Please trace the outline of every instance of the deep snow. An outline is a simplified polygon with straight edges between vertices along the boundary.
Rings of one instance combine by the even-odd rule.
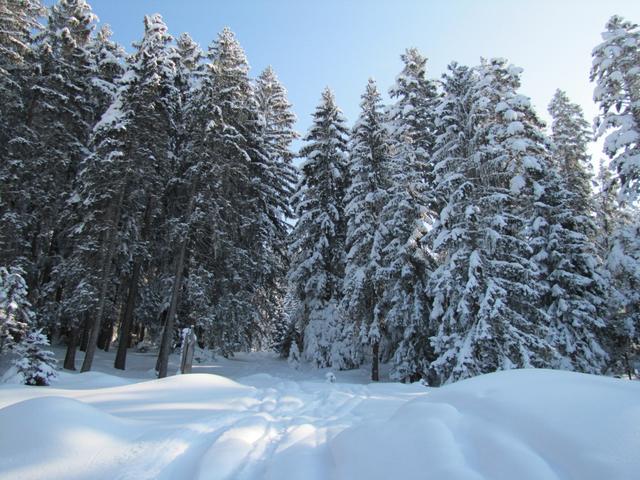
[[[62,373],[54,387],[29,387],[10,384],[0,385],[0,479],[21,479],[346,479],[526,480],[530,479],[633,480],[640,470],[640,382],[545,370],[517,370],[487,375],[437,389],[391,383],[365,384],[366,371],[336,372],[337,383],[325,382],[325,371],[289,368],[286,362],[268,354],[242,355],[232,360],[221,359],[195,369],[200,373],[152,380],[153,355],[134,354],[130,358],[131,369],[116,376],[108,366],[113,356],[101,354],[96,361],[99,372],[80,374]]]

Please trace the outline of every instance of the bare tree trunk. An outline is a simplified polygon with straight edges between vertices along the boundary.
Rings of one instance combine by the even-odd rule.
[[[160,315],[160,325],[162,328],[162,333],[160,343],[159,353],[156,362],[155,371],[158,372],[160,368],[160,360],[163,356],[164,337],[167,333],[164,327],[166,323],[167,313],[165,309]]]
[[[117,227],[119,222],[120,212],[126,188],[122,188],[120,192],[118,200],[112,219],[112,223],[108,232],[106,242],[106,249],[103,250],[103,255],[101,261],[101,283],[98,307],[95,315],[91,324],[91,329],[87,345],[87,349],[81,369],[81,372],[90,371],[97,346],[97,340],[99,333],[105,306],[110,277],[110,269],[111,263],[115,249]]]
[[[189,237],[189,228],[190,218],[194,208],[195,200],[196,183],[194,181],[191,185],[188,196],[189,202],[185,218],[187,227],[185,230],[179,251],[178,258],[175,265],[174,279],[169,310],[167,316],[163,333],[162,341],[157,363],[158,377],[163,378],[167,376],[169,353],[170,355],[170,343],[175,322],[175,317],[180,291],[182,287],[182,283],[186,251]]]
[[[124,307],[120,298],[122,291],[122,282],[119,282],[116,288],[113,301],[114,307],[119,305],[119,308],[115,309],[114,314],[108,318],[109,323],[102,328],[101,331],[98,342],[98,347],[106,352],[109,352],[113,338],[114,329],[115,327],[115,317],[122,315],[116,312],[122,312]]]
[[[162,341],[158,359],[158,377],[163,378],[167,376],[168,370],[168,360],[170,352],[170,343],[175,322],[175,314],[177,309],[177,305],[182,284],[185,254],[188,241],[186,234],[180,246],[178,258],[176,262],[176,266],[169,310],[167,316],[163,333]]]
[[[82,327],[82,332],[79,350],[86,353],[88,343],[90,327],[89,322],[89,318],[87,313],[83,314]]]
[[[112,320],[105,332],[105,336],[104,340],[103,349],[105,352],[109,352],[113,337],[114,327],[114,321]]]
[[[127,350],[129,346],[131,333],[131,329],[133,321],[133,316],[138,289],[138,285],[141,269],[141,264],[137,260],[134,264],[127,297],[126,303],[121,322],[119,335],[118,348],[114,363],[114,368],[118,369],[125,370]]]
[[[377,341],[372,344],[372,366],[371,377],[372,381],[379,381],[379,342]]]

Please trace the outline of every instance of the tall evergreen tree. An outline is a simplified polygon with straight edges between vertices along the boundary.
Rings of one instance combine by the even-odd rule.
[[[327,88],[323,92],[321,101],[314,114],[314,122],[305,138],[306,144],[299,153],[305,159],[301,166],[302,176],[293,200],[298,221],[291,235],[290,253],[291,257],[291,268],[288,279],[294,286],[297,299],[300,303],[304,338],[303,355],[319,367],[334,364],[333,347],[341,326],[339,307],[342,297],[342,281],[344,270],[344,246],[345,236],[344,195],[346,171],[348,130],[341,112],[337,106],[332,92]]]
[[[437,358],[431,365],[436,382],[446,382],[501,369],[529,366],[548,366],[553,349],[548,340],[549,333],[544,312],[539,306],[540,292],[536,285],[538,270],[532,259],[527,229],[535,217],[532,207],[545,189],[539,180],[546,167],[546,146],[539,121],[531,109],[528,99],[517,93],[520,70],[499,59],[483,62],[476,74],[463,67],[454,66],[449,77],[445,79],[446,97],[442,108],[445,131],[438,140],[439,183],[448,193],[448,202],[431,234],[441,262],[430,282],[435,299],[431,316],[438,328],[432,342]]]
[[[263,284],[259,291],[259,298],[264,311],[263,316],[268,326],[269,335],[273,334],[283,308],[286,291],[286,275],[288,268],[287,238],[290,228],[287,221],[293,217],[290,201],[297,179],[297,172],[292,163],[294,155],[290,144],[300,136],[294,129],[296,118],[292,111],[292,107],[287,98],[287,92],[271,67],[267,67],[259,76],[255,83],[255,96],[259,114],[263,140],[267,155],[267,160],[262,170],[263,182],[269,186],[267,201],[267,228],[268,236],[263,240],[266,271]]]
[[[610,166],[615,173],[614,177],[605,183],[601,200],[606,202],[612,191],[617,190],[619,202],[615,225],[607,254],[607,268],[614,284],[615,294],[612,298],[616,307],[609,343],[613,361],[623,365],[628,372],[634,343],[637,345],[640,328],[637,286],[640,279],[638,265],[640,246],[637,240],[639,227],[636,203],[640,190],[640,75],[638,68],[640,61],[640,29],[638,25],[613,15],[608,21],[602,34],[603,41],[594,48],[591,80],[595,82],[594,99],[599,105],[601,111],[595,123],[597,137],[605,137],[604,151],[610,159]],[[611,225],[610,216],[605,214],[605,225]]]
[[[565,93],[558,90],[551,101],[549,111],[553,118],[552,129],[553,150],[551,168],[546,173],[547,185],[543,196],[548,206],[547,218],[545,227],[547,233],[537,257],[544,271],[547,291],[544,300],[547,307],[554,344],[561,358],[558,367],[581,371],[597,373],[603,370],[608,356],[600,344],[604,327],[604,316],[608,289],[606,279],[599,271],[601,261],[593,241],[595,228],[591,215],[590,158],[587,153],[588,129],[579,106],[570,103]]]
[[[601,113],[596,121],[597,133],[599,137],[606,135],[604,147],[604,151],[611,159],[611,165],[617,173],[621,187],[619,193],[622,200],[631,201],[637,199],[640,189],[640,75],[637,68],[640,63],[640,29],[638,25],[625,20],[618,16],[613,16],[607,23],[602,36],[603,40],[593,51],[593,62],[590,79],[595,82],[594,100],[599,104]]]
[[[13,348],[24,338],[28,331],[32,326],[34,321],[32,309],[27,297],[27,288],[26,283],[19,268],[8,269],[4,267],[0,267],[0,353],[5,353],[9,348]]]
[[[602,275],[599,269],[601,262],[594,244],[584,231],[592,231],[589,219],[573,210],[571,206],[575,197],[566,187],[558,172],[552,167],[545,174],[545,192],[538,201],[547,205],[546,220],[536,219],[537,232],[544,231],[544,235],[534,258],[541,269],[541,284],[545,291],[542,302],[547,312],[550,330],[550,343],[554,346],[559,357],[553,367],[592,373],[601,373],[606,365],[607,355],[602,345],[605,323],[604,319],[608,290],[607,277]]]
[[[31,298],[37,301],[42,297],[40,289],[50,280],[52,269],[58,261],[61,241],[60,215],[71,192],[79,163],[88,153],[89,136],[94,118],[91,100],[92,92],[85,87],[91,84],[93,74],[90,54],[87,48],[96,18],[84,0],[61,0],[49,9],[47,25],[36,37],[34,51],[35,67],[23,89],[22,118],[13,132],[14,137],[8,144],[9,188],[5,197],[17,235],[22,241],[20,245],[10,245],[9,254],[22,259],[20,263],[25,267]]]
[[[640,353],[640,297],[639,293],[640,279],[640,218],[637,210],[626,208],[616,216],[614,233],[609,242],[609,249],[605,264],[607,272],[611,279],[612,286],[609,298],[609,317],[606,331],[604,337],[604,341],[609,353],[608,370],[615,373],[625,372],[631,379],[634,372],[634,361]]]
[[[592,135],[588,123],[584,118],[582,110],[580,106],[571,102],[565,92],[557,89],[547,109],[552,118],[551,139],[554,145],[553,158],[572,197],[571,202],[571,207],[575,214],[582,216],[586,224],[588,221],[587,217],[592,209],[590,204],[592,195],[591,184],[592,175],[591,158],[587,151],[587,147]]]
[[[400,379],[419,378],[424,372],[420,371],[418,365],[425,358],[430,358],[428,315],[428,298],[426,294],[426,283],[434,266],[432,256],[421,240],[432,222],[440,202],[435,196],[433,163],[432,156],[437,129],[436,124],[436,107],[439,95],[435,82],[426,78],[426,59],[416,49],[409,49],[401,56],[404,66],[389,94],[395,102],[388,111],[388,126],[390,134],[391,150],[390,166],[391,176],[386,204],[380,217],[387,235],[381,262],[385,279],[384,295],[380,307],[386,323],[386,338],[383,344],[382,359],[393,358],[392,377]]]
[[[379,345],[384,327],[384,320],[379,303],[383,295],[384,281],[380,271],[386,237],[385,225],[381,223],[381,213],[386,203],[389,186],[389,143],[381,103],[381,97],[373,80],[369,80],[366,90],[362,96],[361,113],[352,131],[348,166],[351,183],[345,194],[346,240],[346,260],[343,290],[343,310],[347,319],[342,334],[344,338],[337,344],[347,350],[341,353],[343,366],[359,365],[362,345],[370,345],[372,349],[372,380],[379,381]]]
[[[82,237],[84,254],[99,259],[94,268],[96,272],[98,300],[91,327],[91,332],[82,370],[90,370],[112,280],[113,263],[117,253],[141,255],[140,233],[145,212],[157,210],[159,198],[163,193],[170,160],[173,135],[173,113],[176,103],[176,93],[174,81],[175,69],[170,36],[160,15],[146,16],[144,38],[135,45],[136,50],[127,61],[127,69],[115,99],[94,130],[95,152],[83,162],[79,180],[77,196],[82,199],[82,225],[76,229]]]
[[[106,111],[113,101],[117,92],[117,83],[124,72],[124,63],[126,55],[123,48],[112,40],[112,31],[108,25],[103,25],[92,38],[89,43],[88,47],[92,61],[94,73],[92,80],[93,86],[97,97],[94,101],[96,104],[95,108],[98,118]]]
[[[0,97],[2,101],[0,105],[0,158],[5,159],[7,145],[17,124],[23,121],[24,99],[26,95],[27,79],[33,72],[34,67],[33,46],[33,37],[41,28],[39,18],[44,12],[41,2],[37,0],[1,0],[0,5]]]
[[[637,235],[638,215],[636,208],[618,200],[619,183],[615,180],[611,169],[601,160],[597,179],[598,190],[594,198],[596,209],[597,235],[596,240],[600,255],[604,259],[603,274],[608,281],[607,308],[607,325],[603,337],[603,343],[609,355],[608,370],[612,372],[625,372],[631,378],[633,374],[633,358],[637,355],[640,333],[640,314],[638,308],[640,297],[637,293],[640,282],[640,242]]]

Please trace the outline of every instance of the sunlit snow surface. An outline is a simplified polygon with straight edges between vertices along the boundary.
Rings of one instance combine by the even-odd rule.
[[[344,383],[360,381],[367,372],[336,372],[337,383],[324,382],[322,372],[293,371],[272,356],[256,355],[221,361],[209,367],[198,367],[197,371],[217,371],[235,379],[206,373],[172,377],[161,380],[136,380],[103,373],[63,374],[53,388],[0,385],[0,479],[297,479],[350,479],[525,480],[529,479],[632,480],[640,476],[640,383],[571,373],[541,370],[521,370],[492,374],[432,390],[421,385]],[[141,377],[152,372],[136,371]]]

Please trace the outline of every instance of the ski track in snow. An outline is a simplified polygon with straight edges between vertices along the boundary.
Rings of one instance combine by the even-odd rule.
[[[20,387],[16,403],[45,394],[74,398],[114,417],[130,423],[136,433],[120,448],[109,447],[96,452],[84,462],[83,473],[77,477],[70,476],[68,472],[59,477],[52,471],[47,478],[97,478],[129,480],[189,478],[207,480],[221,479],[290,478],[292,465],[301,454],[304,460],[299,466],[303,478],[327,478],[330,454],[326,446],[327,439],[358,423],[361,416],[353,412],[364,402],[373,401],[368,386],[325,384],[318,382],[297,382],[270,377],[258,379],[276,384],[272,387],[258,388],[239,385],[221,399],[216,391],[209,400],[198,393],[191,398],[172,398],[173,394],[163,392],[163,383],[170,385],[187,377],[171,377],[160,381],[91,390],[35,389]],[[10,478],[38,478],[30,473],[23,474],[13,471]],[[154,392],[146,393],[148,383],[155,383]],[[406,400],[401,397],[392,401],[398,406]],[[9,406],[0,400],[0,408]]]

